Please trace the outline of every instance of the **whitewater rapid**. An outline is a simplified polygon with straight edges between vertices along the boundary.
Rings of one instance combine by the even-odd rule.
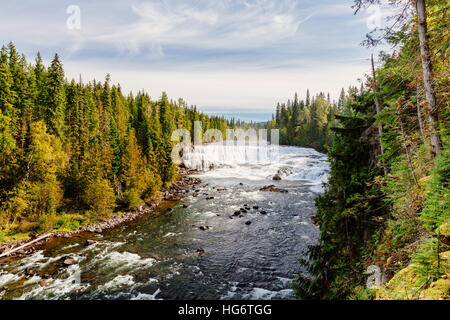
[[[183,151],[182,163],[189,169],[204,171],[203,177],[218,178],[234,178],[257,181],[264,181],[271,182],[277,173],[282,180],[293,181],[302,181],[310,186],[314,192],[323,192],[323,184],[328,181],[329,171],[329,164],[327,156],[310,148],[305,148],[289,146],[275,146],[268,144],[247,144],[243,143],[229,144],[223,142],[186,146]]]
[[[29,257],[0,259],[0,299],[295,299],[291,284],[297,273],[302,271],[297,259],[308,246],[317,243],[318,227],[313,224],[311,218],[315,213],[314,198],[323,191],[322,185],[328,178],[329,166],[326,156],[311,149],[285,146],[230,146],[224,154],[217,143],[185,148],[182,161],[186,167],[202,171],[195,175],[203,181],[200,185],[188,187],[182,192],[180,202],[172,203],[171,209],[162,206],[156,215],[101,234],[81,234],[72,238],[54,238]],[[260,192],[261,187],[273,185],[288,192]],[[67,255],[73,257],[76,263],[64,269],[61,263]],[[96,240],[94,245],[85,246],[86,240]],[[277,173],[282,180],[272,180]],[[208,226],[205,232],[199,226]]]

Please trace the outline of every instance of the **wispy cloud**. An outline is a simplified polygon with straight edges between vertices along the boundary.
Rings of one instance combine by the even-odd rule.
[[[119,50],[127,49],[133,54],[140,54],[140,49],[157,45],[161,47],[168,45],[184,46],[212,50],[237,50],[261,48],[276,43],[281,40],[295,36],[301,23],[306,21],[310,17],[299,15],[296,9],[297,2],[285,0],[277,1],[254,1],[250,2],[234,1],[199,1],[193,6],[184,2],[167,0],[163,1],[140,2],[132,4],[131,9],[137,18],[135,22],[120,26],[120,30],[97,35],[91,35],[92,39],[109,44],[115,45]]]
[[[112,73],[114,80],[121,83],[123,87],[134,91],[144,88],[157,95],[164,89],[172,96],[186,97],[193,104],[218,108],[224,106],[270,110],[275,101],[287,99],[297,90],[300,94],[308,87],[313,91],[329,91],[333,96],[337,96],[341,88],[355,82],[365,69],[370,52],[358,45],[369,30],[366,25],[367,14],[353,16],[352,0],[147,0],[100,0],[96,1],[82,0],[41,1],[17,0],[13,2],[0,2],[0,37],[5,43],[11,40],[32,59],[38,50],[49,60],[54,52],[60,53],[68,75],[77,78],[80,73],[84,79],[103,79],[106,73]],[[73,4],[81,8],[81,30],[66,29],[67,7]]]

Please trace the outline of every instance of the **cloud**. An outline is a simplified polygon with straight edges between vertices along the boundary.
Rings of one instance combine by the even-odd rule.
[[[139,2],[131,5],[131,9],[137,18],[135,22],[123,25],[115,32],[110,30],[102,34],[93,34],[89,36],[94,40],[115,46],[121,50],[125,47],[131,53],[138,54],[141,48],[157,44],[163,47],[167,45],[186,46],[203,49],[240,50],[264,47],[295,35],[301,23],[308,20],[303,17],[299,16],[295,10],[296,2],[283,0],[277,1],[261,1],[245,2],[243,6],[241,1],[221,1],[195,2],[196,6],[188,5],[183,2],[166,0],[162,1]]]
[[[56,51],[61,55],[68,77],[103,80],[107,72],[111,73],[114,81],[119,82],[125,90],[147,90],[155,97],[165,90],[173,97],[181,97],[204,108],[271,111],[276,103],[291,98],[296,90],[301,96],[308,87],[313,92],[326,91],[336,98],[341,88],[353,83],[367,71],[369,52],[359,45],[368,29],[361,20],[366,16],[353,16],[352,0],[177,0],[109,0],[87,1],[17,0],[13,2],[0,2],[0,39],[15,41],[19,51],[25,52],[31,62],[39,49],[48,62]],[[67,5],[77,4],[81,10],[81,30],[66,29]]]

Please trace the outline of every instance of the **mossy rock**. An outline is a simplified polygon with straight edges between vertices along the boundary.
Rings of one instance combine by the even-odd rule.
[[[438,227],[437,231],[440,235],[445,237],[448,238],[450,237],[450,220],[443,223],[443,224]]]
[[[448,275],[450,274],[450,251],[448,251],[440,253],[441,260],[441,264],[443,272]]]
[[[419,299],[424,300],[449,300],[450,298],[450,280],[447,278],[442,278],[430,284],[430,286],[419,294]]]
[[[414,265],[410,264],[409,266],[397,272],[391,280],[376,292],[376,298],[382,300],[403,300],[412,299],[415,293],[421,285],[420,281],[418,281],[418,276],[414,269]]]
[[[441,258],[442,267],[445,274],[438,280],[430,284],[424,285],[424,279],[418,275],[415,269],[416,265],[412,264],[396,273],[390,281],[381,288],[377,290],[376,299],[385,300],[435,300],[442,299],[446,300],[450,299],[450,251],[447,251],[440,254]]]

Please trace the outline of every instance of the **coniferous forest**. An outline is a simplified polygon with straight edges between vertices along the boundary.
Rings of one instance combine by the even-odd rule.
[[[447,0],[389,0],[395,14],[386,18],[386,25],[369,32],[361,45],[368,48],[367,73],[332,100],[329,93],[300,88],[290,100],[276,104],[271,120],[255,122],[204,113],[182,99],[173,100],[165,93],[127,92],[107,74],[104,80],[82,79],[67,79],[61,58],[57,53],[47,66],[38,52],[35,61],[28,61],[11,42],[0,49],[0,250],[0,282],[0,299],[219,299],[422,300],[450,300],[450,58],[450,8]],[[186,156],[179,167],[170,156],[180,140],[172,141],[172,133],[177,129],[187,129],[194,138],[194,121],[202,121],[204,131],[217,128],[225,138],[227,129],[262,129],[279,129],[280,147],[248,143],[234,144],[232,154],[223,155],[215,138],[200,146],[182,149]],[[86,229],[133,213],[146,218],[122,228]],[[277,160],[249,161],[248,153],[255,155],[260,149],[279,151]],[[352,9],[355,14],[381,1],[375,0],[354,0]],[[208,13],[194,13],[189,23],[196,19],[212,27],[219,18],[205,19]],[[157,8],[149,7],[146,18],[157,16]],[[50,238],[25,247],[44,234]],[[214,46],[204,57],[217,53],[217,42]],[[228,50],[226,56],[245,57]],[[372,54],[380,45],[387,50]],[[227,27],[221,26],[219,34],[226,33]],[[81,276],[75,280],[75,269]],[[273,21],[280,23],[280,15]],[[34,258],[23,262],[31,254]]]
[[[330,95],[322,92],[311,98],[309,89],[306,92],[306,96],[305,100],[300,100],[297,93],[295,93],[293,100],[288,100],[287,103],[277,104],[276,108],[276,112],[272,120],[267,122],[264,127],[269,130],[274,129],[279,129],[280,144],[307,147],[313,148],[322,152],[326,152],[328,147],[331,146],[333,139],[333,132],[332,128],[338,124],[334,115],[343,115],[352,114],[352,110],[349,106],[348,100],[358,94],[358,88],[354,87],[349,87],[347,95],[343,88],[341,91],[338,102],[330,100]],[[359,89],[363,92],[363,86]]]
[[[407,3],[404,9],[410,16],[396,16],[398,29],[385,28],[378,38],[372,33],[368,35],[365,45],[371,46],[383,41],[396,48],[392,54],[382,54],[380,66],[367,76],[362,90],[349,92],[342,101],[347,112],[335,112],[329,131],[334,137],[328,149],[331,171],[325,194],[316,198],[317,214],[314,221],[320,228],[319,244],[311,246],[300,261],[307,271],[298,276],[296,288],[299,298],[310,299],[449,299],[450,179],[449,127],[450,123],[449,102],[449,9],[447,1],[429,1],[417,1],[416,6]],[[370,274],[375,275],[375,267],[381,275],[379,281],[386,284],[379,290],[366,289],[365,280]],[[355,11],[372,1],[355,1]],[[287,109],[281,107],[280,120]],[[282,129],[289,118],[284,115],[285,122],[281,121]]]
[[[193,131],[193,121],[202,121],[203,129],[216,128],[225,131],[229,124],[224,118],[206,115],[197,111],[195,106],[189,106],[182,99],[170,102],[165,92],[155,101],[145,92],[123,94],[119,84],[112,84],[109,74],[103,82],[95,81],[84,83],[82,79],[68,81],[65,77],[62,62],[57,54],[49,66],[44,66],[39,52],[34,63],[27,62],[25,56],[18,53],[12,42],[7,47],[3,46],[0,53],[0,142],[1,146],[0,189],[0,235],[2,240],[12,234],[17,238],[30,232],[73,229],[96,221],[98,217],[107,217],[112,211],[135,209],[146,200],[154,198],[156,192],[169,185],[176,176],[176,169],[170,156],[174,142],[170,140],[172,132],[177,128],[184,128]]]

